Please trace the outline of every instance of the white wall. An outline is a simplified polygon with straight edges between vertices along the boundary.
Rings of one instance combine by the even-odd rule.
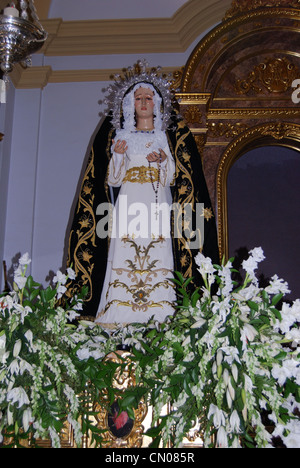
[[[66,232],[73,202],[90,140],[100,119],[99,115],[100,107],[98,103],[101,92],[99,83],[50,84],[43,90],[17,90],[16,94],[13,125],[13,140],[12,144],[4,250],[4,256],[8,266],[16,255],[29,252],[32,259],[31,272],[37,280],[43,282],[51,269],[55,271],[62,265]]]
[[[56,0],[52,0],[49,15],[50,18],[62,17],[65,21],[78,20],[88,20],[97,18],[106,19],[114,19],[156,17],[170,17],[183,5],[188,1],[186,0],[153,0],[149,1],[141,0],[83,0]]]
[[[0,288],[3,275],[2,260],[5,259],[4,252],[5,231],[8,196],[9,174],[10,166],[11,146],[14,110],[15,92],[14,88],[10,86],[7,92],[7,96],[8,104],[0,104],[0,132],[4,134],[4,138],[0,145],[0,258],[1,262],[0,267]]]

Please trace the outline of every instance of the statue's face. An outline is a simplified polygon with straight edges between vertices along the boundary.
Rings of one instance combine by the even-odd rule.
[[[153,91],[149,88],[143,88],[141,87],[135,91],[135,106],[136,116],[139,118],[146,118],[153,117],[154,101],[153,99],[154,95]]]

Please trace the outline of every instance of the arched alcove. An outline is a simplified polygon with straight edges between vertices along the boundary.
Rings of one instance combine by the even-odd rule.
[[[258,273],[262,282],[276,274],[287,281],[291,290],[290,298],[295,299],[300,296],[300,285],[298,279],[298,267],[300,260],[299,232],[300,228],[300,190],[299,185],[300,163],[300,152],[286,146],[264,146],[248,151],[235,161],[229,171],[227,179],[228,250],[228,257],[235,257],[240,264],[247,256],[247,252],[253,248],[259,246],[263,248],[266,258],[260,265]]]
[[[271,170],[276,161],[272,162],[272,156],[274,152],[270,151],[270,147],[276,147],[288,150],[295,151],[300,161],[300,125],[287,123],[271,123],[259,125],[247,130],[234,139],[223,154],[219,163],[216,180],[217,194],[217,216],[219,231],[219,244],[222,255],[228,258],[230,254],[229,247],[229,231],[228,214],[231,209],[227,191],[231,189],[229,175],[232,168],[243,155],[259,148],[269,154],[268,160]],[[297,182],[296,187],[292,187],[296,192],[300,183]],[[258,182],[253,180],[253,185],[257,186]],[[299,177],[300,171],[294,175]],[[291,186],[286,188],[291,191]],[[265,217],[269,214],[265,212]]]
[[[214,206],[218,229],[220,256],[228,258],[228,210],[227,190],[228,176],[230,169],[239,158],[248,151],[264,146],[280,146],[300,151],[300,106],[292,98],[294,90],[293,84],[300,76],[300,56],[299,52],[300,26],[300,9],[294,1],[278,0],[271,2],[264,0],[257,2],[250,0],[242,3],[233,1],[232,8],[221,23],[214,28],[195,48],[190,57],[183,72],[181,91],[178,95],[180,101],[180,110],[196,139],[202,158],[204,170],[210,195]]]

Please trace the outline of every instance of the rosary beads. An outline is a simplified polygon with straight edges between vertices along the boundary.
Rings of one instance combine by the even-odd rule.
[[[157,221],[158,215],[158,197],[159,187],[160,181],[161,167],[162,158],[160,157],[157,163],[158,169],[157,180],[156,187],[154,184],[155,181],[153,180],[152,175],[151,167],[151,163],[149,160],[149,169],[151,182],[153,190],[155,194],[155,201],[156,209],[155,213],[156,219]]]

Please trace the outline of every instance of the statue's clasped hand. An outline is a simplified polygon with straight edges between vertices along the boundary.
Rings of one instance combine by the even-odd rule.
[[[159,149],[159,153],[154,151],[152,153],[148,154],[147,158],[148,162],[163,162],[166,160],[167,156],[165,152],[161,149]]]
[[[128,148],[127,143],[125,140],[118,140],[115,145],[113,151],[118,154],[125,154]],[[113,145],[115,143],[114,139],[113,141]]]

